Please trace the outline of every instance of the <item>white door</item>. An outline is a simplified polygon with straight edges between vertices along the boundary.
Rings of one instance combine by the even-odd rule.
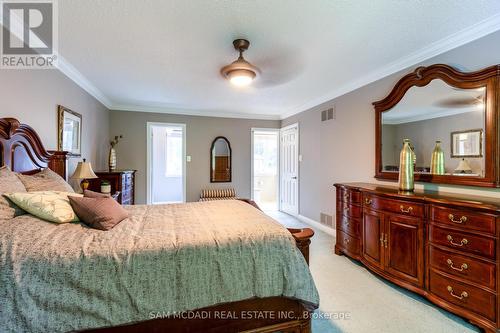
[[[147,123],[147,130],[148,137],[147,154],[147,204],[154,204],[185,202],[185,193],[186,179],[185,174],[186,167],[185,163],[186,159],[185,152],[185,124]]]
[[[299,156],[298,158],[299,137],[298,124],[294,124],[281,129],[280,170],[280,210],[293,215],[297,215],[299,210],[298,186],[299,168]]]
[[[279,193],[279,145],[280,129],[266,129],[252,128],[252,136],[251,140],[252,146],[252,162],[251,166],[252,172],[251,192],[253,200],[257,203],[259,207],[265,211],[276,211],[279,207],[278,203]]]

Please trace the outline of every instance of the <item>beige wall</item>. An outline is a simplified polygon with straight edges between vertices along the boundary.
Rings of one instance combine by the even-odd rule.
[[[231,186],[235,188],[238,196],[250,198],[251,164],[251,127],[270,128],[279,128],[281,121],[237,119],[177,115],[153,113],[118,111],[110,111],[110,136],[122,134],[124,137],[117,147],[118,168],[129,168],[138,170],[136,177],[136,203],[146,203],[146,144],[146,122],[186,123],[186,145],[187,155],[192,156],[192,161],[186,164],[187,182],[186,201],[198,201],[201,188],[219,188]],[[210,147],[213,139],[218,136],[224,136],[228,138],[232,149],[232,183],[224,183],[210,184]]]
[[[82,156],[92,162],[95,169],[105,168],[107,161],[107,154],[109,134],[109,112],[103,105],[68,78],[57,70],[0,70],[0,117],[13,117],[33,127],[41,137],[46,149],[57,149],[57,105],[62,105],[82,114]],[[71,158],[69,164],[69,171],[72,172],[79,158]]]
[[[446,172],[453,173],[461,158],[451,158],[451,132],[475,129],[484,129],[485,120],[483,112],[474,111],[456,115],[394,125],[383,125],[383,145],[384,141],[385,132],[388,128],[392,128],[389,132],[389,136],[393,136],[392,141],[388,138],[385,140],[388,147],[383,148],[383,154],[388,150],[392,149],[392,153],[383,156],[384,165],[399,165],[399,152],[401,151],[403,139],[408,138],[415,147],[416,159],[416,165],[420,167],[430,167],[432,153],[437,139],[442,141],[441,147],[444,152]],[[466,158],[474,173],[483,174],[484,170],[484,158]]]
[[[336,182],[363,181],[374,182],[375,134],[375,113],[371,103],[385,97],[400,78],[420,65],[428,65],[436,63],[445,63],[464,70],[474,70],[500,63],[500,31],[473,42],[356,90],[350,93],[281,121],[282,127],[298,121],[300,125],[300,152],[304,159],[300,164],[300,207],[300,214],[319,222],[320,212],[335,215],[335,192],[332,185]],[[500,191],[496,189],[467,188],[426,184],[426,188],[435,189],[442,191],[459,192],[500,197]],[[336,119],[324,122],[320,121],[320,111],[332,106],[336,109]]]

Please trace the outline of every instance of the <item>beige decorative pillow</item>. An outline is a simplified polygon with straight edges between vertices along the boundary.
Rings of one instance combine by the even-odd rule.
[[[4,193],[17,192],[27,192],[23,184],[19,179],[14,172],[10,171],[10,169],[4,166],[0,168],[0,219],[10,219],[20,215],[24,214],[25,212],[8,199],[1,195]]]
[[[45,168],[41,172],[31,175],[26,175],[18,174],[19,179],[21,180],[25,187],[27,192],[44,191],[55,191],[75,193],[74,192],[73,188],[59,175],[48,168]]]
[[[61,223],[75,222],[79,221],[78,217],[73,210],[69,201],[68,196],[82,197],[82,195],[74,193],[54,191],[38,191],[40,192],[7,193],[3,194],[27,212],[41,219],[52,222]]]

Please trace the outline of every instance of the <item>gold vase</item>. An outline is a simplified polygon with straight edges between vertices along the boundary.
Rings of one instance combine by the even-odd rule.
[[[399,191],[414,191],[414,163],[416,162],[416,158],[415,154],[411,148],[409,139],[403,139],[403,147],[400,154],[399,179]]]
[[[115,171],[116,169],[117,160],[116,156],[116,152],[114,148],[112,147],[111,146],[109,153],[109,171]]]
[[[441,147],[441,141],[436,141],[435,147],[432,153],[431,160],[431,171],[430,169],[431,174],[441,175],[445,174],[444,153]]]

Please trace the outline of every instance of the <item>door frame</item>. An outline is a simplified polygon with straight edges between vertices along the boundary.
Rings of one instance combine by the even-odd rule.
[[[152,190],[151,181],[152,183],[151,170],[152,166],[150,162],[151,154],[151,146],[152,142],[151,138],[152,134],[152,126],[161,126],[166,127],[170,126],[174,127],[181,127],[183,132],[183,137],[182,135],[183,142],[182,153],[183,159],[182,163],[183,179],[183,201],[181,202],[186,202],[186,182],[187,178],[186,173],[186,133],[186,123],[178,123],[156,122],[146,122],[146,129],[147,152],[146,165],[146,179],[147,177],[146,201],[147,205],[152,204]]]
[[[251,157],[250,155],[251,162],[251,171],[250,175],[251,185],[251,199],[254,200],[254,160],[253,156],[254,148],[254,131],[263,132],[273,132],[278,134],[278,146],[277,155],[278,153],[277,160],[278,175],[277,188],[277,197],[278,211],[281,207],[281,201],[280,203],[281,195],[280,185],[281,177],[281,129],[279,128],[255,128],[251,127]]]
[[[297,157],[296,161],[297,179],[297,206],[296,211],[292,214],[295,216],[300,216],[300,160],[300,130],[299,123],[297,122],[292,124],[291,124],[284,127],[280,128],[279,148],[280,152],[279,153],[280,157],[279,182],[279,211],[282,211],[281,192],[282,188],[281,183],[282,185],[282,169],[281,171],[282,162],[281,158],[283,156],[281,152],[282,146],[282,138],[281,136],[283,131],[296,127],[297,129]]]

